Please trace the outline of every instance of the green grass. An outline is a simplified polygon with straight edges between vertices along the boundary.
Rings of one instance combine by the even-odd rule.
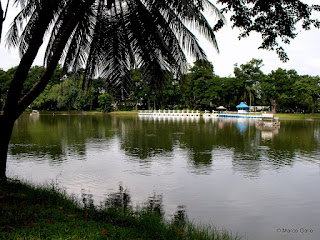
[[[89,199],[83,202],[82,207],[78,200],[67,195],[55,186],[37,187],[11,180],[6,183],[1,183],[0,188],[0,239],[111,239],[177,239],[211,239],[220,240],[241,239],[237,236],[233,237],[228,231],[218,231],[212,227],[206,227],[196,226],[188,221],[185,217],[178,215],[170,221],[164,219],[162,214],[160,214],[147,208],[143,208],[139,210],[134,210],[130,207],[126,210],[122,207],[95,207]]]
[[[310,114],[290,113],[277,113],[275,116],[280,118],[280,120],[302,120],[311,119],[320,120],[320,115],[319,113],[315,114],[314,115]]]
[[[137,115],[139,111],[138,110],[126,111],[115,111],[104,113],[106,112],[96,110],[90,111],[81,111],[73,110],[71,111],[39,111],[41,115],[52,115],[54,114],[59,115],[63,114],[78,115],[94,115],[105,114],[122,115]],[[29,109],[24,112],[26,113],[31,113],[31,109],[30,111]]]
[[[114,111],[110,112],[110,114],[117,115],[125,114],[128,115],[128,114],[137,115],[139,112],[139,110],[133,110],[131,111]]]

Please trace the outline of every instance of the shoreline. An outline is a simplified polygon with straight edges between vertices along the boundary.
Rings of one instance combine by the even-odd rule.
[[[114,111],[110,112],[90,111],[69,111],[71,112],[65,111],[40,111],[40,114],[45,115],[138,115],[139,111],[138,110],[134,110],[132,111]],[[320,113],[315,113],[314,115],[310,113],[305,114],[301,113],[276,113],[274,117],[278,117],[282,120],[320,120]],[[24,114],[28,114],[31,112],[29,111],[25,111]]]
[[[187,217],[177,213],[171,221],[165,220],[162,212],[155,208],[150,207],[140,208],[136,210],[129,206],[113,205],[115,206],[94,206],[89,197],[82,199],[82,205],[76,197],[67,196],[65,192],[55,185],[37,186],[17,180],[9,180],[5,183],[0,181],[0,239],[7,239],[106,239],[171,239],[213,239],[236,240],[244,238],[237,236],[233,236],[231,232],[224,230],[218,230],[211,226],[206,226],[196,225],[188,220]]]

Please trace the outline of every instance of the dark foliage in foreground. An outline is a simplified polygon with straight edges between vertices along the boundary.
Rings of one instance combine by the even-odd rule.
[[[217,231],[213,228],[209,227],[196,227],[186,219],[184,212],[178,211],[173,220],[169,221],[165,220],[161,211],[154,205],[154,201],[150,201],[147,206],[139,210],[134,210],[126,204],[130,201],[130,197],[124,191],[120,189],[119,193],[113,194],[106,202],[105,206],[95,207],[90,195],[83,195],[82,205],[75,198],[67,197],[63,192],[53,185],[46,188],[33,187],[16,181],[9,181],[6,183],[2,182],[0,186],[0,239],[48,239],[218,239],[240,239],[237,237],[232,237],[231,234],[225,231]],[[122,201],[125,199],[129,201]]]

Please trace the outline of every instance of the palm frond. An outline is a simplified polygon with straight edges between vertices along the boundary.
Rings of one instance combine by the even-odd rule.
[[[20,38],[20,31],[23,31],[23,29],[26,19],[31,18],[29,17],[37,14],[35,12],[36,8],[33,4],[29,4],[29,5],[24,7],[16,16],[11,24],[11,25],[6,36],[6,45],[9,47],[17,47],[21,41]]]
[[[213,29],[203,15],[203,11],[211,10],[219,19],[224,19],[219,10],[208,0],[170,0],[166,1],[148,0],[117,0],[113,1],[95,0],[57,0],[58,6],[53,7],[49,41],[45,53],[45,65],[49,64],[56,45],[68,24],[69,19],[76,14],[79,5],[91,2],[91,6],[79,16],[77,22],[66,43],[60,60],[63,64],[64,71],[78,71],[81,67],[85,67],[85,79],[89,84],[92,77],[100,76],[108,80],[114,86],[120,86],[132,68],[141,68],[147,82],[154,85],[158,85],[164,82],[165,74],[169,71],[177,74],[187,72],[187,61],[185,51],[198,59],[206,59],[206,56],[197,39],[189,28],[196,29],[210,41],[218,51],[218,48]],[[22,53],[27,49],[30,41],[28,37],[33,28],[36,21],[44,11],[38,11],[45,1],[31,0],[16,0],[15,3],[20,3],[23,9],[12,24],[9,38],[12,45],[19,45]],[[29,21],[23,27],[24,31],[19,36],[19,28],[25,18]],[[46,0],[52,4],[55,0]]]

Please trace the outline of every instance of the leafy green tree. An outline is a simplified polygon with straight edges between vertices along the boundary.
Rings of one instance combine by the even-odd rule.
[[[49,98],[49,93],[52,88],[53,87],[48,85],[45,89],[33,102],[30,107],[33,109],[37,109],[42,110],[46,109],[47,110],[52,110],[50,109],[58,110],[56,109],[56,105],[55,103],[53,107]]]
[[[60,84],[60,81],[62,73],[62,70],[59,65],[54,72],[51,78],[49,83],[44,90],[39,96],[31,105],[32,108],[43,109],[47,109],[49,108],[47,98],[47,94],[54,84]],[[45,71],[45,68],[40,66],[35,66],[31,68],[27,78],[25,82],[23,92],[22,90],[22,95],[24,95],[31,90],[33,86],[37,83],[42,76]]]
[[[306,112],[306,108],[311,108],[312,110],[312,114],[314,114],[317,103],[320,97],[320,79],[317,75],[317,77],[313,77],[306,75],[307,76],[302,76],[299,80],[294,83],[293,89],[295,94],[295,98],[296,98],[298,102],[302,104],[304,110],[304,114]]]
[[[167,81],[165,88],[160,90],[159,92],[160,98],[159,96],[160,102],[161,100],[160,105],[164,108],[174,109],[178,109],[182,108],[182,105],[184,105],[181,86],[178,80],[173,78],[172,74],[171,76],[168,76]]]
[[[222,87],[221,96],[221,101],[217,105],[223,105],[227,107],[232,108],[239,104],[239,103],[243,98],[242,92],[243,88],[242,83],[235,78],[233,77],[229,77],[225,78],[221,78],[221,89]]]
[[[133,103],[134,109],[137,109],[137,105],[143,105],[143,108],[151,109],[151,107],[156,108],[158,106],[161,108],[173,108],[181,103],[181,92],[180,85],[178,80],[174,78],[172,73],[167,71],[163,76],[164,77],[162,86],[157,87],[152,85],[147,81],[146,81],[141,73],[141,69],[133,69],[131,72],[130,83],[131,81],[130,87],[131,86],[130,90],[129,101]]]
[[[295,25],[300,21],[302,24],[302,29],[309,30],[312,25],[318,28],[320,27],[319,20],[311,18],[312,10],[320,11],[319,5],[314,5],[310,6],[304,1],[289,0],[281,1],[269,0],[265,1],[257,0],[245,0],[241,1],[235,0],[218,0],[218,2],[224,4],[225,8],[222,9],[223,12],[232,12],[230,19],[233,23],[233,27],[238,27],[241,31],[239,38],[244,38],[249,36],[251,32],[257,32],[261,34],[262,38],[262,43],[259,48],[270,50],[275,50],[282,61],[286,61],[290,59],[285,52],[283,47],[279,43],[280,41],[285,44],[289,44],[291,39],[294,39],[297,35],[298,31]]]
[[[252,59],[252,60],[245,64],[241,64],[239,68],[236,64],[234,70],[234,73],[236,78],[240,83],[242,85],[242,89],[241,92],[243,92],[243,101],[248,102],[250,107],[254,103],[255,97],[256,99],[259,94],[259,87],[260,83],[265,76],[264,75],[261,69],[263,65],[263,60],[259,59]]]
[[[114,100],[112,96],[110,94],[107,93],[100,95],[98,98],[99,105],[101,110],[105,111],[106,112],[111,112],[113,109],[112,104]]]
[[[131,72],[131,89],[129,98],[134,104],[134,109],[137,110],[139,105],[143,104],[143,102],[147,96],[150,96],[146,88],[147,87],[144,81],[143,82],[143,77],[140,70],[138,69],[132,69]]]
[[[279,68],[276,70],[271,72],[267,77],[261,84],[261,89],[263,94],[265,98],[269,99],[270,105],[271,103],[273,113],[276,113],[278,104],[279,104],[282,109],[288,109],[290,103],[292,103],[294,99],[293,90],[293,86],[298,77],[296,70],[287,70]]]
[[[74,110],[84,110],[88,109],[91,103],[91,98],[93,98],[91,89],[87,90],[82,90],[82,84],[81,79],[74,80],[72,75],[61,82],[61,83],[55,85],[47,91],[42,92],[47,94],[47,101],[53,105],[56,109],[69,111]],[[36,104],[39,98],[39,96],[35,102]]]
[[[210,98],[212,97],[208,96],[207,91],[209,88],[210,83],[215,75],[214,76],[213,66],[209,61],[203,60],[199,60],[194,62],[194,66],[189,69],[190,73],[187,75],[186,80],[186,93],[185,91],[187,101],[189,104],[187,105],[192,105],[196,110],[198,107],[198,105],[209,105],[210,103]]]

